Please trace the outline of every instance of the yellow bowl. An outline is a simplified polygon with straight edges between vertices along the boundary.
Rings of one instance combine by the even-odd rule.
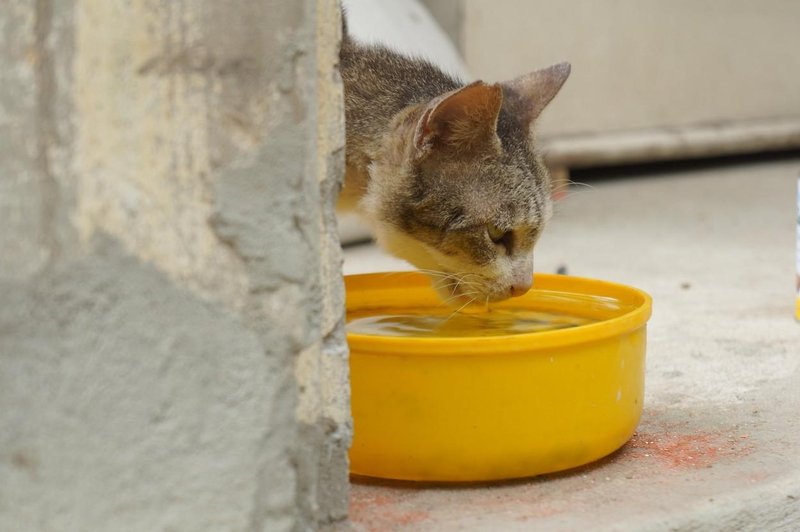
[[[503,336],[434,338],[381,336],[349,333],[354,439],[350,452],[350,471],[355,474],[384,478],[423,481],[482,481],[525,477],[567,469],[594,461],[621,447],[634,433],[643,407],[646,324],[651,312],[651,298],[640,290],[613,283],[567,276],[536,274],[534,289],[522,297],[503,302],[496,306],[572,313],[600,321],[568,329]],[[391,275],[384,273],[346,276],[347,314],[369,310],[434,308],[442,306],[425,275],[411,272]],[[598,296],[590,300],[559,297],[563,293]]]

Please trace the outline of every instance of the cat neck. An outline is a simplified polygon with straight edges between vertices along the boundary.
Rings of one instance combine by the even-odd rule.
[[[344,85],[346,142],[346,169],[345,184],[339,203],[341,209],[354,209],[369,183],[369,166],[374,160],[388,131],[397,120],[416,116],[423,104],[438,96],[464,85],[460,81],[446,74],[427,61],[405,57],[384,47],[361,45],[345,35],[340,52],[340,69]]]

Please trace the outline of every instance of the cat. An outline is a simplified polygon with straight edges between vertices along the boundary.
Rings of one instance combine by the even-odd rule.
[[[477,81],[467,84],[448,75],[427,61],[408,58],[381,46],[359,44],[348,35],[345,22],[340,54],[340,70],[344,86],[346,142],[346,176],[337,209],[355,211],[365,219],[380,247],[436,278],[433,285],[442,299],[451,305],[486,304],[525,294],[531,287],[533,275],[533,248],[552,212],[550,176],[535,146],[531,125],[569,77],[570,65],[564,62],[499,84]]]

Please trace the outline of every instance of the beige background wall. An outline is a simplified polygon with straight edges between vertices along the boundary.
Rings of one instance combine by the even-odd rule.
[[[566,59],[573,64],[572,77],[540,122],[540,131],[547,136],[575,135],[758,120],[800,120],[800,3],[789,0],[726,0],[682,0],[665,2],[660,0],[563,0],[558,2],[519,0],[427,0],[434,14],[442,18],[442,24],[457,41],[474,76],[495,82]]]

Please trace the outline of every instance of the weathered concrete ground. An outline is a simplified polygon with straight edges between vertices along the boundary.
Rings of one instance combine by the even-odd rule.
[[[800,326],[794,319],[796,179],[800,171],[800,158],[673,172],[578,187],[560,206],[536,253],[537,271],[553,272],[563,263],[571,274],[619,281],[645,289],[654,297],[654,313],[649,325],[645,411],[636,436],[622,450],[595,464],[563,473],[496,485],[444,487],[353,480],[349,523],[341,529],[379,530],[800,530]],[[403,267],[369,246],[346,251],[346,273]]]

